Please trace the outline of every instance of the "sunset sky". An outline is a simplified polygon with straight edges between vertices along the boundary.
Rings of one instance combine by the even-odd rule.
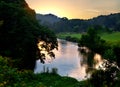
[[[117,13],[120,12],[120,0],[26,0],[30,7],[36,11],[36,13],[47,14],[51,13],[56,15],[60,17],[66,17],[70,19],[74,18],[87,19],[95,17],[99,15],[105,15],[113,13]]]

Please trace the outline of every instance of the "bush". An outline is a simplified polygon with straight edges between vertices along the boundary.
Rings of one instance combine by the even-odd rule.
[[[69,36],[67,36],[64,38],[68,41],[77,42],[80,40],[78,38]]]
[[[8,59],[6,58],[4,58],[0,56],[0,87],[37,87],[41,86],[44,87],[44,85],[38,81],[37,80],[37,76],[31,71],[26,70],[22,71],[19,71],[15,68],[10,67],[8,63]]]

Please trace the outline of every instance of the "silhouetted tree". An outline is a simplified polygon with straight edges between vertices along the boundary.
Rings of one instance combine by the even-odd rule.
[[[54,55],[52,51],[55,48],[57,48],[57,41],[56,37],[54,33],[48,29],[42,26],[40,26],[36,20],[35,15],[35,11],[29,8],[29,7],[25,1],[26,0],[1,0],[0,3],[0,40],[0,55],[9,57],[18,61],[18,65],[19,69],[31,69],[33,70],[35,66],[36,59],[40,59],[42,63],[43,61],[44,63],[45,58],[46,57],[42,54],[40,49],[38,49],[38,43],[41,42],[45,42],[42,44],[42,48],[52,57],[54,57]],[[15,67],[15,64],[14,65]]]
[[[105,46],[105,41],[100,38],[100,36],[98,36],[97,31],[93,28],[89,28],[86,34],[83,34],[80,40],[78,45],[81,46],[85,46],[89,48],[91,50],[96,53],[103,53],[105,48],[104,44]]]

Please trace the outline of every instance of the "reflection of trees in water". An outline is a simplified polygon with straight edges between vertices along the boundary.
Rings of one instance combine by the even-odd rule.
[[[101,61],[102,63],[102,60],[99,54],[97,54],[91,51],[87,48],[83,47],[84,48],[79,48],[78,51],[79,51],[79,55],[82,56],[81,61],[80,59],[80,64],[82,67],[86,67],[86,72],[87,74],[92,72],[92,71],[96,69],[96,65],[98,67],[100,63]]]
[[[60,40],[58,39],[59,44],[58,42],[59,47],[58,45],[59,48],[57,49],[64,53],[65,52],[66,54],[66,48],[65,48],[67,45],[68,44],[67,41],[63,40]]]
[[[65,45],[67,44],[67,41],[63,40],[58,40],[60,44]]]
[[[105,87],[106,84],[106,87],[118,87],[119,83],[117,82],[120,81],[120,69],[115,62],[107,61],[109,60],[102,59],[100,55],[90,51],[91,52],[86,53],[85,49],[83,52],[83,50],[79,50],[79,55],[83,56],[82,57],[82,60],[80,60],[81,66],[87,65],[86,69],[87,77],[90,75],[89,82],[90,80],[90,84],[94,85],[94,87]]]
[[[87,53],[85,48],[84,47],[80,47],[78,48],[79,56],[81,56],[80,63],[81,66],[85,66],[88,65],[87,62]]]

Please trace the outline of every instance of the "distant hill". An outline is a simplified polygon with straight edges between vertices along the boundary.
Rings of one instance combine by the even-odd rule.
[[[102,31],[120,31],[120,13],[114,13],[116,14],[105,15],[101,15],[97,17],[95,17],[91,19],[86,20],[78,19],[68,19],[64,17],[65,18],[60,18],[52,14],[48,14],[44,15],[40,14],[36,14],[36,17],[40,24],[45,25],[43,26],[48,26],[49,28],[53,30],[57,33],[62,32],[86,32],[89,26],[90,27],[94,27],[99,30]]]
[[[48,14],[44,15],[40,14],[36,14],[36,19],[40,22],[38,23],[44,24],[48,24],[46,23],[50,24],[54,24],[55,22],[59,22],[60,20],[60,18],[52,14]]]
[[[102,15],[92,19],[88,20],[89,25],[98,25],[109,28],[115,31],[120,31],[120,27],[119,29],[120,25],[120,13],[114,13],[116,14],[105,15],[107,16]]]

